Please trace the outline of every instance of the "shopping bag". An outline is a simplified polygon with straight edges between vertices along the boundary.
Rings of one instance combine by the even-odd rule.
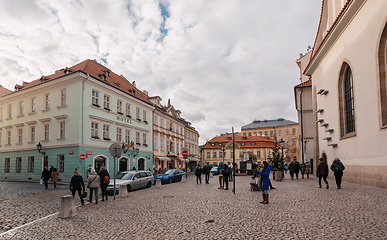
[[[43,182],[43,179],[40,179],[40,183],[42,186]]]

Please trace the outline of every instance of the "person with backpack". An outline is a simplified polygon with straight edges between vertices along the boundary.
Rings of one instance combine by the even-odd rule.
[[[84,203],[83,194],[84,192],[85,194],[85,188],[83,178],[79,172],[77,168],[75,168],[74,173],[71,179],[70,184],[70,190],[72,193],[73,198],[75,197],[75,193],[77,190],[81,201],[81,204],[84,205]],[[83,193],[80,191],[83,189]]]
[[[110,176],[106,168],[106,167],[103,166],[99,172],[98,174],[100,179],[100,184],[102,195],[102,201],[105,201],[105,196],[107,201],[108,199],[107,192],[107,188],[110,182]]]
[[[331,166],[331,169],[334,173],[335,179],[336,181],[337,189],[341,189],[341,184],[342,180],[343,172],[345,168],[343,164],[340,160],[339,158],[335,158]]]
[[[96,172],[94,168],[92,168],[91,171],[90,175],[88,177],[88,181],[87,179],[88,186],[87,186],[90,190],[89,200],[90,204],[92,201],[92,197],[93,191],[95,194],[95,201],[97,205],[98,203],[98,190],[100,182],[100,179]]]

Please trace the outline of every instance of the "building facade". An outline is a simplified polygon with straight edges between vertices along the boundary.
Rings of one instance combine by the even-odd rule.
[[[309,63],[305,70],[304,74],[312,77],[313,106],[316,113],[315,118],[317,122],[315,126],[318,140],[316,155],[325,159],[330,165],[335,158],[340,158],[345,167],[343,180],[350,182],[383,188],[387,188],[387,149],[383,146],[387,140],[387,58],[387,1],[355,0],[345,1],[323,0],[321,15],[318,31]]]
[[[235,162],[240,166],[240,161],[251,160],[257,162],[268,161],[272,154],[275,141],[273,138],[260,136],[254,135],[256,136],[251,135],[243,136],[243,133],[235,133]],[[234,155],[232,144],[233,144],[232,133],[228,133],[226,134],[222,134],[211,139],[203,146],[202,151],[202,160],[203,164],[210,163],[208,164],[218,165],[222,161],[226,163],[229,162],[233,162],[233,153]],[[224,147],[224,150],[221,149]]]
[[[269,137],[275,139],[278,143],[281,139],[285,142],[284,145],[284,154],[286,157],[285,161],[301,161],[300,134],[299,125],[298,123],[281,118],[273,120],[256,120],[251,123],[246,125],[241,128],[241,132],[243,136],[260,136]]]
[[[186,145],[185,145],[188,152],[188,156],[186,160],[188,164],[188,168],[192,171],[198,163],[201,163],[200,159],[199,138],[200,136],[198,132],[191,124],[191,123],[186,121],[185,128],[185,141]]]
[[[153,151],[152,130],[153,122],[152,113],[154,109],[152,104],[143,93],[125,79],[93,60],[86,60],[72,67],[59,70],[55,74],[44,76],[34,81],[15,86],[16,91],[0,96],[0,170],[2,178],[11,179],[39,179],[43,168],[53,166],[59,169],[61,181],[69,181],[75,168],[79,169],[85,177],[87,167],[91,165],[98,171],[102,166],[106,166],[110,172],[114,172],[114,164],[116,172],[132,169],[153,169]],[[109,151],[109,146],[114,143],[127,145],[126,151],[115,163]],[[80,154],[88,155],[84,161],[80,161]],[[38,153],[37,148],[39,142],[42,146],[42,150]]]

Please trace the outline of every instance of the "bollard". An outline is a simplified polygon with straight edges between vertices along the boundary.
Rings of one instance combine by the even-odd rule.
[[[61,196],[61,202],[59,216],[57,217],[62,218],[66,218],[74,216],[78,213],[77,212],[74,202],[74,199],[72,195]]]
[[[186,176],[184,174],[181,178],[181,183],[184,183],[185,179]]]
[[[121,184],[120,186],[119,193],[119,197],[122,198],[128,197],[128,195],[127,186],[125,184]]]
[[[161,188],[162,186],[161,179],[156,179],[156,186],[157,188]]]

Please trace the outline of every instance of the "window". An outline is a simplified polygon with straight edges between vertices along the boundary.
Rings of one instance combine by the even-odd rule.
[[[92,105],[99,107],[100,107],[99,104],[99,92],[94,90],[92,90]]]
[[[160,127],[164,127],[164,119],[162,118],[160,118]]]
[[[246,136],[246,133],[243,133],[243,136]]]
[[[49,139],[49,124],[44,124],[44,135],[43,133],[44,137],[44,140],[48,141]]]
[[[164,139],[159,139],[161,140],[160,145],[160,150],[163,151],[164,151]]]
[[[266,131],[264,132],[266,137],[268,136],[268,131]]]
[[[122,128],[117,128],[116,139],[116,141],[121,142],[122,140]]]
[[[3,109],[4,108],[0,107],[0,121],[2,121],[3,115]]]
[[[295,135],[296,135],[296,128],[292,128],[292,134]]]
[[[257,136],[257,132],[254,132],[253,135],[256,136]]]
[[[59,154],[58,157],[58,162],[57,164],[59,173],[60,172],[64,172],[64,156],[63,154]]]
[[[352,72],[350,66],[346,63],[344,63],[340,72],[339,87],[339,103],[340,121],[340,125],[341,137],[342,137],[348,134],[355,133],[355,117],[354,104],[353,85],[353,81]]]
[[[10,129],[6,131],[8,132],[6,133],[7,135],[7,144],[5,145],[11,145],[11,130]]]
[[[31,100],[31,113],[35,113],[36,111],[36,97],[33,97]]]
[[[270,137],[273,137],[273,131],[270,131]]]
[[[223,158],[223,152],[221,152],[223,151],[219,152],[219,158]]]
[[[131,117],[131,112],[130,114],[131,110],[131,104],[127,103],[126,104],[126,116]]]
[[[136,142],[137,144],[141,144],[140,139],[140,132],[136,132]]]
[[[121,100],[117,100],[117,113],[122,114],[123,114],[122,110],[123,111],[122,107],[123,103]]]
[[[5,158],[5,162],[4,171],[5,173],[9,173],[10,171],[10,158]]]
[[[17,157],[16,160],[16,173],[21,173],[22,160],[21,157]]]
[[[34,125],[30,126],[30,142],[34,142],[35,140],[35,134],[36,130]]]
[[[259,136],[262,136],[262,132],[259,132]]]
[[[297,141],[297,139],[295,138],[292,139],[292,144],[295,145],[296,145]]]
[[[145,145],[146,147],[147,143],[147,134],[145,133],[143,133],[143,145]]]
[[[207,157],[209,160],[210,156],[210,152],[207,152]]]
[[[23,129],[22,128],[18,128],[17,133],[18,131],[18,144],[22,144],[23,133]]]
[[[259,157],[261,157],[261,152],[259,151],[257,151],[257,157],[261,158]]]
[[[279,136],[282,136],[282,130],[279,130],[278,133]]]
[[[136,110],[136,118],[137,120],[141,120],[140,115],[140,108],[137,107]]]
[[[147,122],[147,111],[145,110],[143,110],[143,121],[146,122]]]
[[[98,123],[92,122],[91,125],[91,137],[94,138],[99,139],[98,127]]]
[[[286,136],[290,135],[289,134],[289,129],[286,129]]]
[[[19,104],[19,116],[24,116],[23,108],[24,104],[23,101],[20,101]]]
[[[154,115],[154,125],[158,125],[157,119],[157,115]]]
[[[60,106],[65,106],[66,104],[66,89],[61,89],[60,92]]]
[[[125,141],[126,143],[130,143],[131,141],[130,135],[130,131],[131,130],[127,129],[125,131]]]
[[[170,142],[168,139],[166,142],[167,147],[166,145],[166,151],[169,152],[170,150]]]
[[[64,139],[65,137],[65,123],[64,121],[60,121],[59,124],[59,139]]]
[[[213,152],[213,158],[217,158],[217,153],[215,152]]]
[[[104,109],[111,111],[110,110],[110,96],[108,95],[104,95]]]
[[[176,152],[179,153],[179,144],[176,144]]]
[[[250,132],[249,131],[248,136],[252,136],[252,133]]]
[[[34,156],[29,156],[28,159],[28,172],[34,172]]]
[[[378,58],[379,62],[379,85],[380,89],[381,113],[381,121],[382,127],[387,127],[387,70],[386,72],[387,66],[387,56],[386,58],[387,50],[387,23],[384,27],[381,38],[379,44]]]
[[[154,150],[158,150],[158,143],[157,145],[158,141],[158,139],[156,136],[154,139]]]
[[[12,119],[12,106],[10,103],[8,106],[8,112],[7,119]]]
[[[110,137],[110,126],[105,124],[103,126],[103,139],[106,140],[111,140]]]
[[[44,110],[50,110],[50,94],[45,94],[44,97]]]

